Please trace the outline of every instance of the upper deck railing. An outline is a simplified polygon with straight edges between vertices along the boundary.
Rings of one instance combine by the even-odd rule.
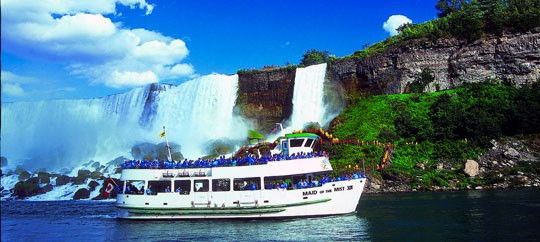
[[[279,154],[275,154],[271,156],[263,156],[259,158],[252,155],[249,155],[242,158],[225,158],[225,155],[215,159],[202,159],[200,158],[196,160],[171,161],[163,160],[160,161],[156,160],[148,161],[150,160],[129,160],[122,163],[120,167],[123,169],[177,169],[200,168],[229,167],[242,166],[261,165],[268,164],[268,162],[276,162],[284,160],[305,159],[319,157],[329,157],[325,152],[301,152],[289,155],[285,157]]]

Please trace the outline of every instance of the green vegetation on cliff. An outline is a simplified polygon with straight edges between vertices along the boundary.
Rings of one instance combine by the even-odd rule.
[[[371,46],[363,50],[355,52],[351,57],[360,58],[364,58],[376,53],[382,52],[389,47],[402,46],[414,40],[430,41],[434,42],[438,39],[452,37],[470,42],[478,39],[487,34],[492,34],[499,35],[505,32],[526,32],[532,29],[540,27],[540,0],[474,0],[470,1],[458,0],[440,0],[436,6],[439,11],[440,18],[420,24],[406,24],[398,28],[399,34]]]
[[[387,143],[391,142],[394,150],[392,162],[385,172],[412,179],[412,183],[427,188],[433,185],[447,186],[448,180],[456,179],[466,183],[457,186],[474,184],[480,182],[465,176],[461,171],[465,159],[473,159],[491,147],[490,141],[501,137],[540,132],[540,85],[518,88],[507,84],[487,83],[466,84],[457,89],[431,93],[383,95],[359,98],[356,103],[349,106],[334,120],[333,135],[343,141],[352,140],[359,140],[362,145],[335,145],[325,148],[331,150],[333,164],[338,170],[346,167],[360,165],[363,160],[367,167],[376,167],[381,160]],[[443,164],[451,169],[432,169],[438,164]],[[428,169],[416,169],[419,165]]]

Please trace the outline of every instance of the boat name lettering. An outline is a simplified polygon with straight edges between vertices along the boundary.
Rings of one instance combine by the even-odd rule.
[[[353,189],[353,185],[349,185],[351,186],[347,186],[347,190],[352,190]]]
[[[315,190],[311,190],[313,191],[305,191],[303,192],[303,196],[313,195],[317,195],[317,191]]]
[[[333,190],[330,189],[326,190],[326,193],[331,193],[332,191]]]
[[[334,191],[344,191],[345,189],[345,187],[338,187],[334,188]]]

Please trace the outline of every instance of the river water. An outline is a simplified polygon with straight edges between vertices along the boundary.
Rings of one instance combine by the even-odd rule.
[[[305,218],[278,220],[255,220],[179,221],[140,221],[120,220],[115,217],[114,203],[99,201],[43,201],[39,202],[17,201],[1,201],[1,241],[58,241],[62,240],[75,241],[538,241],[540,225],[540,189],[524,189],[519,190],[462,191],[454,192],[384,194],[364,194],[360,202],[358,213],[350,215],[312,218]]]

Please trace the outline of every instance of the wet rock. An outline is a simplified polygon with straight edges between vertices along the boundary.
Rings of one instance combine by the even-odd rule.
[[[21,167],[17,167],[14,172],[14,174],[20,175],[22,172],[27,171],[25,169]]]
[[[22,171],[19,176],[19,178],[18,176],[19,181],[23,181],[27,180],[31,177],[30,173],[26,171]]]
[[[477,176],[479,173],[479,165],[476,161],[472,160],[467,160],[464,167],[464,173],[470,176],[471,177]]]
[[[84,184],[87,178],[88,177],[82,176],[76,176],[78,177],[74,177],[70,180],[74,183],[73,184],[77,185],[81,185]]]
[[[48,184],[44,186],[39,189],[38,194],[44,194],[53,190],[53,186],[50,184]]]
[[[368,190],[373,191],[371,192],[376,192],[380,190],[381,189],[382,181],[377,178],[373,176],[368,174],[367,177],[368,177],[367,182]]]
[[[50,183],[50,174],[46,172],[38,172],[38,177],[41,184],[46,184]]]
[[[76,191],[73,197],[73,200],[88,199],[90,195],[90,191],[89,190],[85,188],[80,188],[82,189],[77,190],[77,193]]]
[[[504,152],[504,156],[509,159],[519,159],[521,157],[520,153],[515,149],[513,148],[509,148]]]
[[[90,189],[88,190],[93,191],[95,190],[95,189],[99,184],[99,183],[93,180],[89,182],[88,186]]]
[[[87,170],[79,170],[78,173],[78,177],[83,177],[87,178],[90,177],[91,171]]]
[[[29,179],[26,181],[21,181],[16,184],[14,188],[13,195],[17,196],[20,199],[24,199],[24,198],[40,194],[40,188],[38,182],[38,178],[36,177],[34,178]]]
[[[70,177],[65,175],[63,175],[59,176],[56,180],[56,185],[58,186],[65,185],[71,181],[71,178]]]
[[[102,175],[102,173],[98,171],[93,171],[95,172],[91,172],[90,177],[90,178],[95,179],[97,179],[101,177]]]

